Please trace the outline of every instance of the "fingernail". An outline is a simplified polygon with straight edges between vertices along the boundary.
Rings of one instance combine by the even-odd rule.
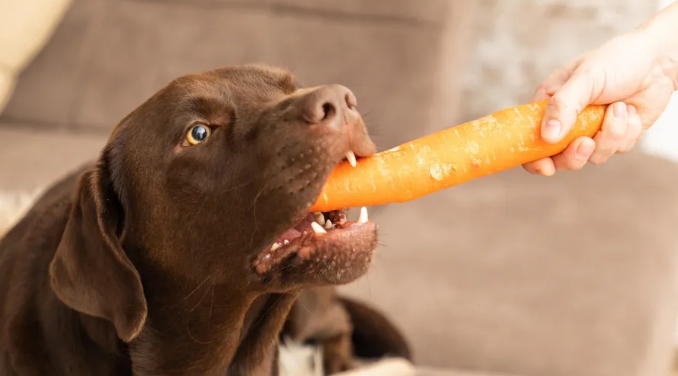
[[[560,135],[561,129],[562,129],[561,124],[558,120],[553,119],[546,122],[542,127],[542,138],[548,141],[558,139]]]
[[[595,148],[595,143],[593,142],[582,142],[579,146],[576,151],[576,154],[577,158],[582,159],[588,159],[591,155],[593,152]]]
[[[618,102],[613,105],[613,113],[616,118],[621,119],[625,118],[627,115],[627,107],[625,103],[621,102]]]

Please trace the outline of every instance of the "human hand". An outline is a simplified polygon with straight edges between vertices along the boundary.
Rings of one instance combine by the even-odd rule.
[[[606,111],[601,129],[593,138],[585,137],[576,138],[560,155],[542,159],[523,165],[524,169],[530,173],[551,176],[558,170],[579,170],[588,162],[594,164],[604,163],[610,156],[631,150],[644,131],[652,126],[666,108],[674,91],[678,90],[678,63],[662,53],[654,44],[650,36],[638,30],[620,36],[579,57],[552,73],[537,89],[532,101],[544,100],[550,98],[541,127],[542,138],[551,144],[560,141],[572,128],[579,113],[589,104],[611,104]]]

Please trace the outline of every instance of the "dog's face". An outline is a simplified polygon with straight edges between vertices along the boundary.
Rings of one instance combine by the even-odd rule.
[[[232,283],[251,293],[277,292],[309,286],[347,283],[366,273],[377,242],[376,226],[369,221],[349,222],[344,211],[309,213],[331,171],[346,155],[369,156],[376,150],[356,109],[356,99],[348,89],[339,85],[299,89],[289,72],[265,67],[242,66],[221,69],[175,80],[127,116],[112,134],[96,170],[83,178],[79,207],[74,209],[69,226],[76,226],[75,234],[70,235],[68,226],[52,267],[53,285],[63,300],[78,307],[74,279],[95,279],[76,275],[70,259],[85,257],[72,249],[118,247],[111,258],[123,268],[127,277],[138,276],[133,261],[138,257],[153,261],[157,267],[193,280],[202,280],[209,275],[218,283]],[[127,281],[128,289],[137,290],[141,287]],[[84,312],[98,310],[87,302]],[[80,236],[89,231],[99,231],[98,235]]]
[[[170,267],[192,276],[210,275],[229,279],[241,270],[252,271],[257,277],[265,277],[266,285],[277,284],[281,289],[301,284],[345,283],[365,272],[376,243],[376,228],[371,222],[360,224],[347,222],[343,212],[309,214],[308,209],[316,200],[329,173],[350,151],[362,157],[374,154],[375,148],[356,109],[356,100],[348,89],[337,85],[298,90],[292,76],[285,71],[258,67],[238,67],[224,69],[178,79],[137,110],[119,132],[126,132],[122,162],[126,175],[127,199],[134,199],[141,232],[165,236],[164,241],[185,245],[173,253],[155,255]],[[327,233],[320,232],[311,222],[320,223]]]

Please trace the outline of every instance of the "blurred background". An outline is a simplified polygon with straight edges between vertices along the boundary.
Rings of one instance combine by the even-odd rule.
[[[94,159],[117,121],[176,76],[234,64],[265,63],[291,69],[305,85],[340,83],[352,88],[380,149],[386,149],[431,132],[478,118],[500,109],[529,101],[538,84],[555,68],[579,54],[639,25],[670,1],[636,0],[57,0],[0,0],[0,220],[11,221],[22,202],[76,166]],[[381,225],[382,243],[373,270],[363,279],[342,289],[345,293],[370,301],[399,324],[412,342],[421,374],[525,376],[670,376],[678,308],[678,112],[676,101],[635,151],[576,173],[560,173],[549,179],[531,176],[518,169],[477,180],[409,203],[373,209],[373,220]]]

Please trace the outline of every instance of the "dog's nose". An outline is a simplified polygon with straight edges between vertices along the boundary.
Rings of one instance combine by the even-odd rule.
[[[328,85],[319,87],[306,95],[302,102],[302,116],[304,120],[310,124],[320,124],[337,129],[355,122],[360,116],[356,108],[357,102],[355,95],[347,88],[341,85]]]

